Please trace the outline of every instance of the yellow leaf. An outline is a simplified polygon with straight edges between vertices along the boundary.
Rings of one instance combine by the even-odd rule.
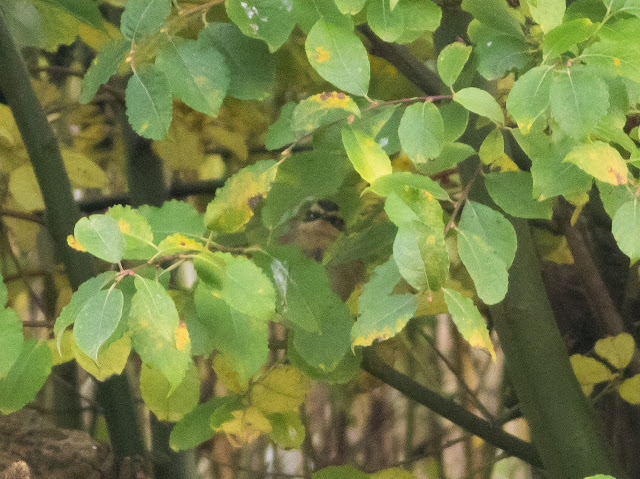
[[[639,374],[627,379],[622,383],[619,389],[620,396],[626,401],[632,404],[636,405],[640,404],[640,374]]]
[[[534,228],[532,230],[538,252],[544,261],[548,261],[560,264],[573,264],[574,261],[565,236],[557,236],[546,230]]]
[[[9,191],[18,204],[27,211],[44,210],[44,204],[35,174],[30,164],[25,164],[11,171],[9,178]]]
[[[233,447],[239,447],[252,442],[259,437],[263,433],[267,434],[271,432],[271,425],[269,421],[260,410],[252,406],[245,410],[232,411],[233,419],[224,423],[220,426],[220,430],[224,431],[230,443]]]
[[[131,350],[131,339],[129,335],[124,335],[122,338],[112,343],[105,349],[99,351],[97,364],[92,359],[81,351],[74,342],[73,345],[73,351],[75,358],[79,365],[98,380],[103,381],[113,375],[121,374],[125,367]]]
[[[247,391],[248,387],[248,379],[242,380],[230,362],[225,357],[218,353],[213,360],[213,369],[218,379],[229,392],[238,394]]]
[[[409,471],[402,469],[397,468],[388,469],[382,470],[370,475],[371,479],[416,479],[415,475]]]
[[[92,161],[85,156],[72,150],[64,149],[62,152],[64,163],[71,182],[75,187],[84,188],[102,188],[106,187],[108,183],[108,179],[104,171]]]
[[[199,132],[193,128],[190,128],[185,120],[183,115],[176,114],[165,139],[153,142],[153,148],[159,156],[173,168],[179,170],[198,169],[204,161],[204,148],[200,139]]]
[[[632,358],[635,351],[635,343],[633,337],[627,333],[623,333],[618,335],[605,338],[598,340],[595,344],[595,352],[602,358],[606,360],[612,365],[618,369],[623,369],[628,365]]]
[[[103,45],[111,40],[119,38],[122,36],[119,29],[109,22],[103,22],[104,30],[99,30],[92,26],[85,23],[80,23],[78,30],[78,34],[83,42],[95,50],[100,50]]]
[[[293,412],[297,411],[299,406],[303,403],[310,385],[310,380],[301,371],[294,367],[286,365],[279,365],[271,369],[261,378],[257,382],[251,390],[251,404],[266,414]]]
[[[614,378],[615,376],[605,365],[595,359],[578,354],[575,354],[570,357],[571,365],[578,380],[581,385],[591,385],[610,380]]]

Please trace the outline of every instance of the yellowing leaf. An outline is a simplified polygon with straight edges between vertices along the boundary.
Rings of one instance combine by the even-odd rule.
[[[78,34],[81,40],[95,50],[99,50],[107,43],[111,40],[119,38],[122,36],[119,30],[112,24],[108,22],[103,22],[103,30],[100,30],[86,23],[80,23],[78,27]]]
[[[158,246],[159,252],[163,255],[170,255],[187,251],[201,251],[206,249],[202,243],[177,233],[167,236],[167,237],[160,242]]]
[[[269,421],[260,410],[255,407],[250,407],[245,410],[232,411],[233,419],[222,424],[219,429],[225,433],[230,443],[233,447],[240,447],[246,444],[250,444],[263,433],[270,433],[272,429],[271,425]]]
[[[71,182],[73,186],[83,188],[103,188],[107,186],[108,180],[104,171],[92,161],[80,153],[64,149],[62,153],[64,164]]]
[[[277,413],[295,412],[305,399],[310,383],[309,379],[299,370],[293,366],[280,365],[269,370],[253,387],[251,391],[251,404],[266,414]]]
[[[627,379],[622,383],[619,389],[620,396],[626,401],[632,404],[636,405],[640,404],[640,374],[639,374]]]
[[[281,448],[286,449],[299,448],[303,443],[305,436],[305,429],[300,419],[298,412],[293,413],[275,413],[268,416],[272,429],[269,437]]]
[[[56,344],[56,339],[52,338],[46,342],[51,351],[52,359],[52,366],[64,363],[74,359],[74,344],[72,330],[67,330],[62,333],[60,344],[60,350]]]
[[[363,179],[372,184],[378,178],[392,173],[391,161],[380,145],[376,142],[374,138],[359,130],[349,127],[342,128],[342,141],[350,161]]]
[[[623,369],[630,363],[635,351],[635,343],[633,337],[627,333],[622,333],[618,335],[609,337],[598,340],[595,344],[595,352],[602,358],[606,360],[612,365],[618,369]]]
[[[75,358],[79,365],[98,380],[103,381],[113,375],[117,375],[121,374],[125,367],[131,350],[131,339],[129,335],[126,335],[98,352],[98,359],[97,363],[79,349],[74,341],[72,348]]]
[[[275,161],[269,160],[264,160],[242,169],[226,181],[224,187],[218,190],[214,199],[207,207],[205,215],[205,225],[211,230],[230,233],[242,231],[245,225],[253,216],[257,201],[266,196],[275,178],[277,170]]]
[[[581,385],[592,385],[613,379],[615,376],[605,365],[595,359],[578,354],[575,354],[570,357],[571,365],[578,380]]]
[[[623,185],[628,183],[628,172],[626,164],[617,150],[606,143],[599,141],[594,141],[593,143],[581,145],[574,149],[565,157],[563,161],[573,163],[587,173],[600,181],[614,185]]]
[[[246,391],[249,383],[248,379],[241,379],[239,375],[234,368],[230,361],[226,359],[223,355],[217,354],[213,360],[213,369],[216,374],[217,379],[222,383],[227,390],[232,393],[242,393]]]
[[[200,382],[197,368],[192,362],[188,367],[184,378],[177,387],[174,389],[160,370],[147,364],[142,365],[140,377],[140,390],[145,403],[159,420],[175,422],[181,419],[186,414],[190,412],[198,405],[199,397]]]
[[[473,347],[477,347],[485,349],[489,352],[494,362],[496,361],[496,355],[485,322],[477,308],[471,299],[463,297],[461,293],[452,289],[443,288],[444,296],[450,314],[458,330],[465,340]]]

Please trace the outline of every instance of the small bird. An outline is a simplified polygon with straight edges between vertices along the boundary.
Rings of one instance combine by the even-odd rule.
[[[299,223],[288,233],[280,238],[280,243],[285,244],[292,243],[298,245],[308,257],[318,262],[321,262],[325,252],[329,247],[338,237],[340,233],[344,230],[345,222],[338,214],[338,205],[334,202],[330,200],[319,200],[310,206]]]

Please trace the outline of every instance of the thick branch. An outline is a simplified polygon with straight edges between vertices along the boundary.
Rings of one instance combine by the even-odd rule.
[[[406,46],[384,42],[373,32],[367,24],[361,24],[356,28],[371,42],[370,54],[383,58],[393,65],[408,79],[428,95],[437,95],[441,93],[441,88],[443,85],[437,74],[428,69],[425,64],[421,62],[411,54]]]
[[[364,349],[362,368],[380,380],[396,389],[413,400],[427,407],[448,420],[513,456],[517,457],[536,467],[542,467],[542,463],[533,445],[514,436],[497,427],[492,426],[489,422],[471,413],[461,406],[418,383],[387,365],[371,349]]]

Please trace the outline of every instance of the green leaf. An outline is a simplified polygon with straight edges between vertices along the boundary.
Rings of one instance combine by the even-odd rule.
[[[410,294],[392,295],[393,289],[402,278],[392,256],[385,264],[376,267],[370,280],[366,283],[358,300],[358,306],[359,318],[352,328],[351,333],[352,348],[359,346],[369,346],[378,340],[383,341],[394,336],[403,329],[411,317],[415,314],[417,307],[417,296]]]
[[[480,147],[478,153],[480,160],[484,163],[488,165],[505,157],[504,148],[504,138],[500,129],[496,128],[487,134]]]
[[[348,96],[343,93],[333,92],[328,92],[314,95],[302,101],[295,107],[291,120],[291,128],[296,134],[300,133],[302,135],[308,134],[321,127],[344,120],[353,115],[360,116],[360,110],[355,102]]]
[[[584,171],[600,181],[614,185],[624,185],[628,183],[628,177],[629,173],[625,162],[618,151],[606,143],[599,141],[580,145],[575,148],[565,157],[563,161],[572,163],[576,165]]]
[[[278,296],[278,303],[281,307],[280,312],[286,324],[292,326],[292,334],[290,340],[303,361],[325,373],[334,371],[350,348],[350,331],[353,323],[348,308],[332,290],[325,268],[311,259],[306,258],[298,248],[287,246],[272,249],[269,254],[260,254],[259,261],[263,268],[271,272]]]
[[[630,258],[632,266],[640,257],[640,206],[638,203],[638,197],[623,204],[614,215],[612,222],[612,232],[621,251]]]
[[[160,51],[155,64],[156,68],[166,75],[174,95],[195,110],[211,116],[217,116],[230,84],[230,72],[224,57],[205,37],[200,41],[187,40],[183,41],[175,37],[170,37],[166,48]]]
[[[147,260],[155,254],[157,250],[153,246],[153,233],[151,227],[145,218],[138,212],[129,206],[115,205],[108,210],[106,215],[116,220],[125,242],[125,249],[123,255],[123,259],[134,260]]]
[[[443,232],[444,228],[442,216],[442,208],[433,195],[421,189],[406,186],[388,194],[385,204],[385,211],[392,222],[398,226],[408,225],[415,221],[423,223],[429,227]]]
[[[126,112],[130,125],[139,135],[150,139],[159,140],[165,137],[172,120],[173,110],[173,100],[169,81],[164,73],[155,67],[148,65],[132,75],[129,81],[125,92]]]
[[[460,104],[468,110],[479,115],[484,116],[500,125],[504,124],[504,118],[502,110],[495,99],[487,91],[473,87],[469,87],[456,92],[453,97],[454,101]]]
[[[246,36],[261,39],[267,43],[271,52],[275,51],[286,42],[295,24],[292,12],[292,4],[285,0],[228,0],[225,5],[228,16]]]
[[[549,62],[555,59],[564,53],[570,50],[578,44],[588,40],[594,33],[597,29],[599,25],[592,23],[590,19],[583,18],[564,23],[555,28],[549,32],[545,36],[542,44],[544,61]]]
[[[417,221],[400,225],[393,246],[393,255],[399,271],[402,276],[410,285],[419,290],[436,291],[441,288],[448,276],[449,268],[449,257],[442,230],[428,226]]]
[[[195,239],[200,239],[205,232],[205,228],[202,217],[192,205],[183,201],[172,200],[164,203],[161,208],[144,205],[138,209],[139,213],[146,218],[152,229],[154,243],[158,244],[168,236],[178,233],[184,236]]]
[[[469,113],[467,109],[455,102],[452,101],[439,107],[440,114],[442,118],[444,126],[444,140],[447,144],[453,142],[460,138],[466,129],[469,117]],[[442,146],[446,149],[446,144]]]
[[[406,108],[401,120],[398,132],[402,148],[407,155],[417,164],[425,163],[430,159],[437,157],[442,151],[444,140],[444,124],[438,108],[430,102],[414,104]]]
[[[216,232],[224,232],[231,233],[241,231],[253,216],[255,207],[258,201],[266,197],[277,174],[276,162],[272,160],[263,160],[242,169],[227,180],[223,188],[218,190],[215,197],[207,207],[204,221],[207,228]]]
[[[60,9],[71,15],[81,22],[92,26],[97,29],[102,30],[103,28],[103,19],[97,4],[83,0],[40,0]]]
[[[611,10],[611,14],[614,15],[620,13],[630,14],[640,18],[640,2],[637,0],[603,0],[604,5]]]
[[[444,144],[442,153],[434,160],[432,160],[423,165],[420,165],[419,171],[423,174],[428,175],[433,175],[442,171],[453,168],[459,163],[465,160],[477,152],[473,149],[474,148],[464,143],[455,142]]]
[[[272,429],[269,435],[270,439],[277,444],[280,448],[287,449],[293,449],[300,448],[305,438],[305,429],[300,419],[298,411],[291,413],[275,413],[267,416],[271,425]]]
[[[257,320],[233,308],[225,301],[218,297],[218,292],[201,281],[196,288],[194,299],[198,315],[207,328],[215,347],[233,366],[241,379],[249,379],[266,362],[268,355],[268,335],[267,322],[263,320]]]
[[[344,14],[354,15],[360,12],[364,7],[367,1],[368,0],[335,0],[335,3],[340,11]]]
[[[0,310],[0,379],[5,378],[19,357],[24,345],[24,337],[22,331],[22,322],[14,310],[7,308]]]
[[[610,217],[613,218],[618,209],[627,201],[631,201],[635,198],[635,194],[626,186],[622,185],[616,186],[606,183],[595,181],[599,192],[600,199],[602,202],[605,210]]]
[[[209,23],[201,31],[198,38],[198,43],[202,45],[211,45],[224,54],[230,73],[228,95],[241,100],[264,100],[271,96],[276,76],[276,67],[274,55],[270,54],[267,45],[262,41],[247,37],[232,23],[214,23]]]
[[[618,75],[634,81],[640,76],[640,46],[637,40],[622,37],[625,32],[623,31],[621,37],[605,38],[598,42],[594,43],[585,49],[580,56],[582,61],[588,65],[597,68],[605,73],[609,75]],[[634,29],[638,29],[638,23],[637,19],[632,19]],[[617,26],[625,21],[618,21],[615,26]]]
[[[291,125],[293,114],[297,104],[293,102],[289,102],[280,109],[280,115],[275,123],[271,124],[265,136],[265,147],[269,150],[275,150],[283,147],[296,141],[297,137],[294,133]]]
[[[517,141],[519,145],[532,160],[531,172],[533,179],[533,197],[540,201],[559,195],[569,196],[588,191],[591,187],[593,179],[574,164],[562,161],[574,145],[572,141],[565,139],[558,141],[553,141],[543,133],[532,133],[524,136],[517,130],[512,130],[512,134]]]
[[[572,137],[579,140],[585,138],[595,127],[600,119],[606,114],[609,107],[609,93],[606,85],[593,69],[580,65],[576,65],[565,71],[556,71],[550,89],[550,96],[551,112],[554,119],[564,131]]]
[[[116,263],[120,261],[123,257],[125,246],[125,241],[119,228],[117,220],[105,215],[92,215],[92,216],[81,218],[76,224],[74,230],[74,236],[77,242],[81,244],[89,253],[107,262]]]
[[[512,172],[492,173],[485,175],[485,184],[490,196],[500,208],[508,214],[516,217],[534,219],[551,219],[553,206],[551,200],[537,201],[533,198],[533,180],[530,173],[522,171],[514,171]]]
[[[471,201],[467,201],[461,215],[460,221],[458,225],[458,251],[462,262],[467,269],[475,284],[479,297],[487,304],[495,304],[501,301],[506,294],[508,287],[508,270],[514,260],[517,243],[515,231],[511,223],[498,212],[486,206]]]
[[[503,32],[508,35],[518,38],[524,37],[520,23],[513,14],[513,10],[509,8],[508,3],[500,0],[463,0],[462,5],[462,9],[469,12],[480,22],[490,27]]]
[[[213,436],[214,432],[210,424],[210,419],[215,410],[235,400],[233,397],[216,397],[206,402],[198,405],[190,412],[177,422],[171,432],[169,443],[171,448],[176,451],[191,449],[208,440]]]
[[[473,19],[469,25],[467,33],[474,46],[474,55],[477,59],[477,71],[486,79],[490,81],[500,79],[508,72],[514,70],[524,71],[534,60],[530,46],[522,36],[514,36],[501,29],[492,28]]]
[[[552,67],[541,65],[530,70],[519,78],[515,83],[507,99],[506,105],[509,112],[517,124],[523,134],[528,134],[535,121],[540,117],[547,113],[549,106],[549,95],[552,79]]]
[[[98,292],[89,298],[83,305],[76,318],[73,331],[74,339],[80,350],[97,362],[99,350],[115,331],[122,316],[124,303],[124,297],[122,291],[112,288]]]
[[[389,0],[370,0],[367,9],[367,21],[373,32],[386,42],[395,42],[403,33],[405,28],[403,15],[401,9],[391,9]]]
[[[351,127],[346,127],[342,129],[342,143],[353,166],[363,179],[372,184],[377,178],[392,173],[391,161],[380,145],[375,142],[374,138],[362,132]]]
[[[460,42],[455,42],[448,45],[439,53],[437,61],[437,70],[440,77],[447,86],[452,87],[458,78],[468,60],[472,50],[471,46],[467,46]]]
[[[366,96],[368,91],[370,72],[370,67],[367,52],[361,41],[352,31],[336,26],[321,19],[313,26],[306,39],[305,48],[307,56],[311,65],[319,75],[337,87],[349,93],[360,96]]]
[[[6,305],[8,301],[8,291],[5,283],[2,276],[1,271],[0,274],[0,308],[4,308]]]
[[[170,0],[129,0],[126,4],[120,20],[120,28],[123,35],[126,39],[135,42],[140,38],[146,36],[156,33],[161,29],[165,19],[169,16],[171,9],[171,5]]]
[[[58,350],[60,350],[60,346],[62,339],[62,334],[68,326],[74,323],[78,314],[88,300],[99,292],[108,284],[114,281],[117,275],[116,271],[108,271],[86,281],[79,286],[78,290],[74,292],[69,303],[62,309],[53,329],[56,339]]]
[[[402,14],[404,22],[404,33],[395,41],[398,43],[410,43],[420,38],[426,31],[433,32],[440,26],[442,15],[442,11],[438,5],[434,2],[425,2],[421,0],[390,0],[390,5],[393,11],[397,11]],[[397,5],[393,8],[393,1],[396,1]]]
[[[354,172],[346,156],[320,149],[315,149],[312,151],[295,154],[283,161],[280,165],[269,194],[262,209],[262,223],[270,229],[274,229],[281,225],[296,214],[305,201],[310,201],[330,197],[335,194],[349,172]]]
[[[14,412],[23,408],[28,402],[32,401],[45,382],[50,373],[52,361],[51,352],[46,343],[31,338],[25,341],[21,352],[6,376],[0,380],[0,412],[7,414]]]
[[[437,182],[426,176],[416,174],[408,172],[396,172],[379,178],[371,185],[369,189],[378,195],[386,197],[394,192],[399,193],[407,187],[419,189],[428,193],[437,199],[442,201],[449,200],[449,195]]]
[[[404,111],[398,105],[394,105],[389,105],[363,112],[361,118],[355,118],[351,126],[355,129],[374,137],[376,142],[381,146],[388,155],[391,155],[398,152],[401,148],[398,132],[399,125]]]
[[[272,318],[275,312],[275,292],[272,284],[259,267],[246,257],[240,256],[235,257],[228,253],[217,252],[213,253],[206,252],[193,258],[195,268],[201,278],[212,290],[215,297],[224,300],[231,308],[249,316],[254,320],[264,322]]]
[[[131,43],[125,39],[119,39],[111,42],[102,50],[96,56],[92,62],[83,79],[82,88],[82,92],[78,100],[82,104],[88,103],[94,96],[101,85],[107,83],[111,76],[116,73],[120,64],[125,59],[131,48]]]
[[[485,322],[477,308],[471,299],[463,297],[458,291],[444,288],[443,291],[448,310],[456,327],[465,340],[473,347],[477,347],[485,349],[490,353],[495,363],[496,355]]]
[[[345,14],[339,10],[334,0],[293,0],[293,11],[296,22],[306,35],[318,20],[323,19],[327,22],[342,28],[352,30],[354,26],[351,16]]]
[[[200,381],[197,368],[191,363],[185,374],[183,381],[174,389],[160,370],[147,364],[142,365],[140,373],[140,390],[142,398],[149,409],[160,421],[177,422],[198,405],[200,389]]]
[[[190,343],[184,341],[178,336],[179,324],[179,319],[175,304],[164,287],[155,281],[136,276],[135,281],[136,292],[132,298],[130,311],[129,324],[131,329],[134,348],[144,363],[154,364],[164,375],[174,389],[180,384],[191,361],[190,350]]]
[[[566,8],[566,4],[565,0],[527,0],[529,11],[534,21],[539,24],[542,29],[545,33],[549,32],[562,23],[563,18]]]

